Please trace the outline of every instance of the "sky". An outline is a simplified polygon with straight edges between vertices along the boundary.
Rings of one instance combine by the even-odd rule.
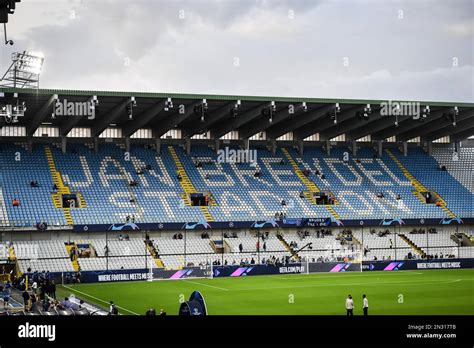
[[[12,52],[25,50],[40,51],[46,56],[39,87],[46,88],[211,94],[286,96],[325,98],[345,98],[474,102],[474,0],[468,0],[211,0],[22,0],[8,24],[8,37],[16,42],[14,46],[0,45],[0,72],[7,70]]]

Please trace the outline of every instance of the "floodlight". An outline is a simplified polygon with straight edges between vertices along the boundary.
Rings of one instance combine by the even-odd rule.
[[[165,105],[164,110],[166,111],[170,111],[168,110],[173,108],[173,105],[172,98],[167,98],[166,102],[165,100]]]
[[[132,96],[131,95],[130,100],[126,108],[127,113],[129,120],[133,120],[133,108],[137,105],[136,100],[134,96]]]
[[[302,103],[302,107],[301,105],[303,112],[307,112],[308,110],[308,108],[306,102],[303,101]]]
[[[276,111],[276,106],[275,101],[271,101],[271,109],[272,111]]]
[[[30,51],[19,52],[13,53],[11,57],[12,63],[5,74],[2,77],[0,86],[4,87],[23,88],[39,88],[39,78],[44,62],[44,54],[40,52]]]

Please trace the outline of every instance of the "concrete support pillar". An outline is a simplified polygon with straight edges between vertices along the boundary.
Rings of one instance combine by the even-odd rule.
[[[125,137],[125,144],[126,152],[130,152],[130,137]]]
[[[250,142],[249,138],[245,138],[244,140],[243,138],[243,146],[244,150],[249,150]]]
[[[459,153],[461,146],[461,141],[455,141],[454,144],[454,151]]]
[[[185,141],[186,154],[189,155],[190,155],[191,151],[191,140],[190,138],[186,138]]]
[[[430,155],[431,157],[432,153],[432,143],[433,142],[429,141],[427,143],[427,151],[428,155]]]
[[[156,152],[159,157],[161,154],[161,140],[160,138],[156,138],[155,141]]]
[[[383,154],[383,142],[380,140],[378,140],[377,143],[377,149],[378,157],[381,158]]]
[[[299,156],[302,157],[304,152],[304,141],[302,140],[298,140],[298,146]]]
[[[220,149],[220,139],[216,138],[218,139],[214,139],[214,144],[216,155]]]
[[[403,142],[403,155],[406,157],[408,154],[408,144],[405,140],[405,142]]]
[[[99,139],[98,137],[94,137],[94,149],[95,153],[97,153],[99,149]]]
[[[67,137],[65,136],[61,136],[61,150],[63,154],[65,154],[67,149]]]
[[[352,140],[352,155],[353,157],[357,157],[357,144],[356,140]]]
[[[29,153],[31,153],[33,149],[33,142],[31,137],[28,137],[27,142],[27,148]]]
[[[330,141],[328,140],[325,141],[326,147],[326,153],[329,157],[331,148],[330,144]]]
[[[272,155],[276,155],[277,150],[277,146],[276,141],[275,139],[271,139],[271,144],[270,142],[271,147],[271,151]]]

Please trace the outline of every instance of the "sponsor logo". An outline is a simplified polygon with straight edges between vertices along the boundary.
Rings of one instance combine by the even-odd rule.
[[[115,224],[110,226],[109,229],[110,230],[114,231],[131,230],[140,230],[140,228],[135,223],[129,222],[128,223],[122,224]]]
[[[289,273],[304,273],[305,271],[305,267],[303,266],[287,266],[285,267],[279,267],[279,272],[280,274]]]
[[[420,269],[440,269],[457,268],[461,268],[461,263],[459,262],[425,262],[423,263],[417,263],[417,268]]]
[[[192,229],[210,229],[211,227],[211,226],[208,222],[204,221],[200,221],[202,222],[192,223],[188,223],[184,224],[182,228],[187,230]]]
[[[131,273],[127,274],[110,274],[98,275],[98,281],[101,282],[107,282],[126,281],[143,280],[147,280],[151,278],[151,275],[148,273]]]

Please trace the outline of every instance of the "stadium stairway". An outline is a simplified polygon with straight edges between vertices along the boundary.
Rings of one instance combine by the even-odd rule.
[[[76,271],[76,272],[80,270],[80,268],[77,255],[78,255],[77,251],[77,247],[75,243],[73,242],[68,243],[70,244],[65,244],[65,247],[67,251],[68,255],[71,255],[71,252],[74,248],[76,251],[76,256],[73,261],[72,259],[71,262],[71,263],[73,267],[74,271]]]
[[[62,194],[71,194],[70,188],[64,184],[61,173],[56,169],[56,167],[51,149],[49,146],[45,146],[45,152],[49,168],[53,181],[57,188],[57,192],[51,194],[52,198],[55,208],[63,210],[65,219],[68,225],[73,225],[74,223],[71,213],[71,208],[64,208],[62,202]],[[86,203],[84,197],[79,191],[76,195],[79,202],[79,208],[86,207]]]
[[[289,244],[281,234],[277,234],[277,237],[283,245],[288,252],[295,257],[297,261],[301,261],[301,258],[295,251]]]
[[[168,150],[175,164],[177,170],[177,174],[181,176],[180,184],[184,192],[181,196],[184,201],[186,206],[191,206],[190,194],[197,193],[196,189],[191,181],[177,153],[173,146],[168,146]],[[199,208],[202,212],[207,222],[211,222],[215,221],[207,206],[199,206]],[[215,199],[211,199],[210,202],[211,205],[216,205]]]
[[[470,236],[468,235],[464,232],[457,232],[461,234],[462,238],[462,244],[468,246],[474,246],[474,236]],[[459,241],[457,237],[453,234],[452,236],[451,234],[451,240],[453,240],[457,245]]]
[[[8,256],[10,260],[14,261],[16,260],[16,256],[15,251],[13,246],[10,246],[8,250]]]
[[[160,259],[158,254],[155,248],[152,246],[148,244],[146,244],[148,250],[152,256],[153,259],[155,263],[158,268],[165,268],[165,266],[162,260]],[[145,241],[144,241],[145,243],[147,242]]]
[[[303,184],[308,190],[304,192],[304,196],[314,205],[317,205],[316,200],[313,196],[313,193],[321,191],[319,187],[312,181],[305,176],[300,168],[289,152],[286,148],[282,148],[282,151],[292,167],[294,172]],[[331,214],[335,219],[340,220],[341,218],[340,216],[334,209],[331,205],[325,205],[326,208]],[[335,204],[339,203],[335,198]]]
[[[430,191],[434,193],[437,199],[440,203],[440,208],[446,213],[449,218],[455,218],[456,216],[447,206],[446,201],[436,192],[434,192],[425,187],[420,181],[416,179],[391,151],[390,149],[384,149],[389,156],[397,165],[400,169],[405,177],[410,181],[415,189],[413,193],[420,201],[421,203],[426,204],[421,193]]]
[[[399,237],[403,240],[418,254],[422,257],[426,257],[426,253],[419,247],[410,239],[405,235],[403,234],[399,234]]]
[[[362,245],[361,241],[358,240],[354,234],[352,236],[352,244],[354,244],[358,246],[358,247],[362,249],[363,246]]]

